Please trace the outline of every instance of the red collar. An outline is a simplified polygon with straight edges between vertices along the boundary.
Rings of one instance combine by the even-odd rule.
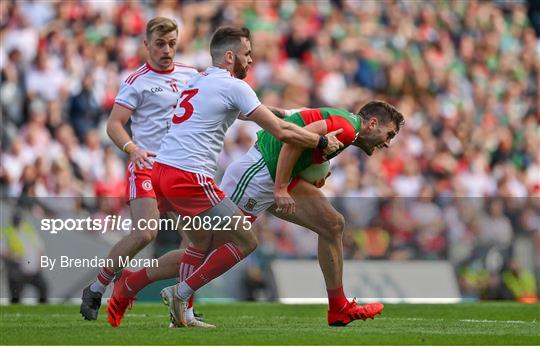
[[[174,71],[175,67],[174,62],[171,68],[167,70],[158,70],[154,68],[147,62],[146,63],[146,67],[150,70],[156,73],[163,74],[169,74]]]

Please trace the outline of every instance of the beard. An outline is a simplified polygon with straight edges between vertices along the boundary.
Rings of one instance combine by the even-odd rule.
[[[369,156],[371,156],[373,153],[375,148],[374,146],[370,144],[365,144],[365,143],[361,145],[360,144],[360,148]]]
[[[233,70],[235,77],[242,80],[246,78],[247,74],[247,66],[245,69],[241,64],[237,56],[234,57],[236,58],[234,63]]]
[[[366,135],[368,136],[364,136],[362,140],[358,145],[368,156],[371,156],[374,152],[375,148],[377,144],[377,139],[370,135]]]

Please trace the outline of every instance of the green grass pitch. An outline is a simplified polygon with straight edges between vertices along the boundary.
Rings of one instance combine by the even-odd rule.
[[[540,345],[540,305],[530,305],[506,302],[477,303],[445,305],[387,304],[382,315],[373,320],[354,322],[343,328],[333,328],[326,325],[326,305],[293,305],[246,303],[218,304],[199,304],[196,309],[203,313],[208,321],[217,325],[217,329],[208,330],[179,328],[168,329],[168,315],[166,307],[160,304],[136,304],[126,316],[121,327],[112,329],[107,323],[103,305],[97,321],[83,321],[76,305],[0,306],[0,343],[12,345],[74,345],[274,345],[477,345]]]

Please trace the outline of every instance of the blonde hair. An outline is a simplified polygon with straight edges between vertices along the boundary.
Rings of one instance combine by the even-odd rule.
[[[176,31],[178,34],[178,27],[177,23],[173,20],[169,18],[163,17],[155,17],[148,22],[146,28],[146,34],[147,40],[150,40],[152,33],[156,32],[156,31],[163,35],[173,31]]]

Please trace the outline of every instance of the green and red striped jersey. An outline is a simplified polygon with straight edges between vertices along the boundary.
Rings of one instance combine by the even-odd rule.
[[[360,117],[342,109],[332,108],[305,109],[286,118],[285,121],[290,122],[302,127],[314,122],[322,120],[326,121],[328,133],[342,128],[343,132],[336,137],[345,145],[342,149],[323,158],[323,151],[316,149],[305,149],[293,168],[292,177],[296,177],[299,173],[312,164],[319,164],[336,156],[345,148],[355,141],[358,135],[361,125],[361,121]],[[263,157],[271,175],[274,180],[276,172],[279,155],[282,145],[282,143],[265,130],[262,130],[257,133],[257,145]]]

